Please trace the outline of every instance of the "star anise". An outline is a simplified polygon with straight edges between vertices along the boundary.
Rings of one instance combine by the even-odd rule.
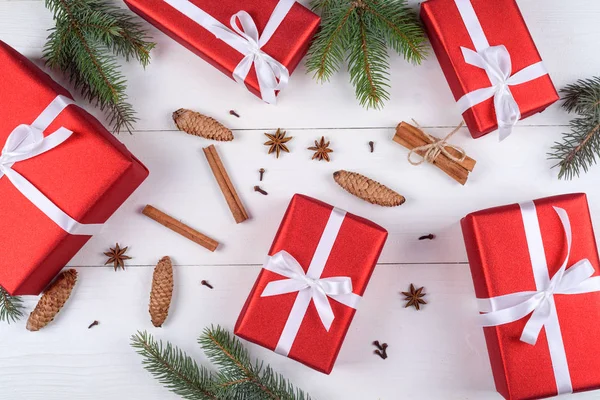
[[[119,244],[117,243],[115,248],[110,248],[110,251],[103,253],[109,258],[105,264],[107,265],[112,263],[114,267],[115,271],[119,268],[125,269],[124,261],[132,258],[124,254],[128,251],[128,247],[120,248]]]
[[[307,149],[315,152],[312,158],[312,160],[316,159],[320,161],[324,160],[328,162],[330,161],[329,153],[331,153],[334,151],[329,148],[330,142],[325,142],[325,138],[322,136],[320,142],[315,140],[315,147],[310,147]]]
[[[425,300],[421,299],[426,295],[423,291],[424,287],[418,288],[420,289],[416,289],[412,283],[410,286],[410,292],[402,292],[403,295],[407,297],[404,299],[408,302],[405,306],[406,309],[411,306],[415,307],[416,310],[420,310],[420,304],[427,304]]]
[[[289,149],[285,144],[294,138],[290,136],[287,136],[285,131],[282,132],[281,129],[277,129],[277,131],[274,135],[266,133],[265,134],[270,140],[264,143],[265,146],[270,146],[268,154],[275,152],[277,159],[282,151],[289,153]]]

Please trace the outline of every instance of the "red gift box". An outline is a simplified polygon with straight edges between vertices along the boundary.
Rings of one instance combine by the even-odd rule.
[[[320,17],[295,1],[289,0],[247,0],[241,3],[237,0],[222,0],[218,1],[200,0],[124,0],[129,8],[147,20],[169,36],[229,76],[234,76],[234,72],[244,57],[241,51],[249,55],[250,59],[256,56],[257,46],[262,50],[261,54],[284,67],[291,75],[307,51],[310,43],[320,24]],[[256,71],[256,61],[248,74],[240,79],[252,93],[273,104],[280,87],[262,93]],[[252,35],[252,23],[247,21],[245,27],[239,18],[232,24],[232,17],[242,10],[247,13],[246,21],[253,20],[257,31]],[[241,33],[260,39],[253,44],[242,38]],[[214,34],[224,35],[238,50]],[[267,81],[273,78],[272,73],[266,69]],[[218,26],[210,31],[203,26]],[[230,32],[236,28],[241,32]]]
[[[62,220],[74,220],[84,224],[101,224],[107,220],[148,175],[148,170],[92,116],[77,106],[71,105],[70,94],[30,61],[4,43],[0,41],[0,68],[3,79],[0,89],[0,145],[4,147],[0,161],[0,219],[3,225],[0,234],[0,285],[12,294],[38,294],[92,236],[84,234],[69,234],[28,198],[24,193],[41,192],[34,195],[38,204],[44,204],[44,198],[52,204],[43,207],[60,209],[47,211],[56,214],[64,213]],[[67,138],[55,147],[36,156],[12,163],[16,154],[27,149],[23,145],[35,137],[47,145],[58,137]],[[45,122],[46,128],[40,125],[40,115],[48,115],[48,110],[59,105],[56,118],[51,117]],[[20,181],[19,175],[32,186]],[[69,130],[73,132],[69,138]]]
[[[365,219],[345,212],[319,201],[303,195],[295,195],[289,205],[269,253],[269,259],[261,271],[236,323],[235,335],[268,348],[326,374],[330,374],[355,312],[356,303],[364,293],[387,237],[387,230]],[[273,268],[271,264],[284,253],[296,261],[298,270],[295,274]],[[330,305],[332,314],[327,322],[327,306],[324,302]],[[276,294],[279,285],[284,287],[283,294]],[[339,294],[344,286],[349,290],[343,294]],[[320,288],[329,293],[324,295]],[[306,282],[304,274],[309,278]]]
[[[585,194],[569,194],[495,208],[473,213],[462,220],[462,227],[475,289],[481,315],[490,360],[497,390],[507,399],[529,399],[553,396],[558,394],[596,389],[600,387],[600,338],[600,327],[595,321],[600,320],[600,294],[599,259],[591,220]],[[572,234],[572,243],[569,247],[568,234]]]
[[[515,0],[430,0],[422,4],[421,16],[436,55],[460,109],[465,111],[463,116],[473,138],[480,137],[499,128],[499,120],[506,121],[501,124],[501,138],[506,137],[515,123],[519,120],[540,112],[559,99],[558,95],[549,75],[545,72],[537,49]],[[462,48],[473,50],[491,62],[487,64],[490,68],[504,70],[503,80],[511,76],[506,87],[495,76],[496,72],[486,70],[467,62]],[[498,115],[493,97],[494,89],[490,89],[486,100],[470,108],[475,102],[468,102],[464,96],[492,85],[498,83],[498,93],[502,93],[503,100],[499,106],[502,115]],[[519,82],[523,74],[530,75],[525,82]],[[504,46],[507,53],[498,46]],[[470,53],[470,57],[478,57]]]

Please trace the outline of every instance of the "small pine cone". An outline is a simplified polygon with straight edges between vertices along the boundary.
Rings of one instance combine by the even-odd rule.
[[[172,297],[173,289],[173,270],[170,258],[167,256],[161,259],[155,268],[153,276],[152,289],[151,289],[149,309],[152,323],[156,327],[161,327],[167,317]]]
[[[381,184],[357,173],[340,170],[333,174],[334,180],[343,188],[350,193],[370,203],[387,207],[393,207],[401,205],[405,202],[405,198],[401,195]]]
[[[172,116],[175,123],[178,129],[192,135],[200,136],[209,139],[219,141],[232,141],[234,138],[232,131],[214,119],[212,118],[190,110],[182,108],[174,112]]]
[[[31,313],[27,322],[26,328],[30,331],[37,331],[44,327],[51,322],[62,308],[68,299],[77,280],[77,271],[73,269],[69,269],[60,274],[50,286],[46,289],[35,308]]]

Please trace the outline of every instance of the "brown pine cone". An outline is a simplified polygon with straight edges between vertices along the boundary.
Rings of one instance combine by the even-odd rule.
[[[77,280],[77,271],[72,268],[61,273],[49,287],[45,291],[35,308],[31,313],[27,322],[26,328],[30,331],[37,331],[44,327],[51,322],[62,308],[68,299]]]
[[[178,129],[192,135],[200,136],[209,139],[219,141],[232,141],[234,138],[232,131],[214,119],[212,118],[190,110],[182,108],[174,112],[172,116],[175,123]]]
[[[405,198],[401,195],[381,184],[357,173],[340,170],[333,174],[334,180],[343,188],[350,193],[370,203],[387,207],[393,207],[401,205],[405,202]]]
[[[153,276],[152,289],[151,289],[149,309],[152,323],[156,327],[161,327],[167,317],[172,297],[173,289],[173,270],[170,258],[167,256],[161,259],[155,268]]]

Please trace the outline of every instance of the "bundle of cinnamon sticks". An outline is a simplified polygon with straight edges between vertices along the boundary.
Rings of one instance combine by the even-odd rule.
[[[441,152],[430,162],[458,182],[463,185],[467,182],[469,173],[473,171],[476,161],[462,153],[454,147],[448,144],[444,146],[445,151],[457,160],[454,160]],[[415,153],[424,158],[426,150],[418,150],[417,148],[436,143],[439,139],[427,135],[420,129],[405,122],[401,122],[397,127],[393,140],[410,150],[416,149]]]

